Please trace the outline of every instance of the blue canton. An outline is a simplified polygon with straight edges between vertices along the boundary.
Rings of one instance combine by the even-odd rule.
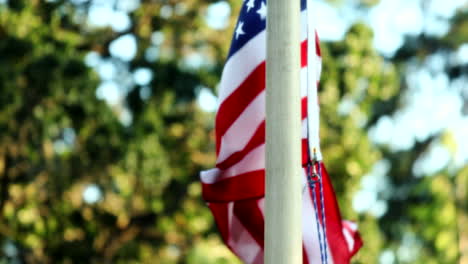
[[[228,59],[241,48],[251,39],[266,28],[266,20],[262,16],[263,10],[261,9],[266,7],[266,0],[244,0],[236,27],[234,32],[230,49],[228,56]],[[306,0],[301,0],[301,11],[305,10],[306,6]]]

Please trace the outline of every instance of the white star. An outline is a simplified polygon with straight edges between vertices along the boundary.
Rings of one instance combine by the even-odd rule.
[[[239,36],[240,35],[242,35],[246,33],[244,32],[242,26],[243,28],[244,23],[241,21],[239,21],[239,23],[235,31],[235,36],[236,40]]]
[[[251,8],[253,8],[255,5],[255,0],[248,0],[247,5],[246,3],[247,8],[247,12],[249,12]]]
[[[266,6],[264,2],[263,3],[262,1],[261,6],[257,11],[257,13],[261,16],[259,17],[263,20],[266,19],[267,14],[267,10]]]

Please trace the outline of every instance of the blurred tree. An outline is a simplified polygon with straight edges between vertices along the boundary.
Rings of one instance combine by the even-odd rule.
[[[107,106],[96,99],[94,87],[98,84],[98,78],[83,63],[83,52],[78,48],[85,40],[77,30],[68,24],[69,16],[60,12],[56,5],[32,1],[12,1],[0,7],[1,66],[4,70],[0,74],[1,105],[0,110],[1,143],[0,165],[0,208],[1,214],[0,227],[3,245],[11,249],[4,252],[7,259],[31,263],[50,263],[73,258],[83,262],[94,255],[92,249],[93,239],[98,233],[98,226],[114,225],[109,215],[103,212],[95,215],[93,206],[82,204],[82,191],[90,183],[102,184],[109,175],[104,169],[118,161],[123,152],[121,125]],[[102,222],[89,220],[99,218]]]
[[[219,80],[233,25],[241,1],[185,0],[150,1],[44,0],[0,0],[0,217],[0,263],[239,263],[218,238],[211,215],[201,199],[198,172],[214,164],[213,114],[201,110],[196,102],[197,95],[204,90],[214,90]],[[322,106],[322,143],[325,160],[334,182],[344,217],[358,220],[365,244],[354,263],[376,263],[388,252],[397,252],[396,263],[454,263],[458,256],[458,248],[466,253],[468,234],[462,227],[467,218],[467,168],[454,170],[449,167],[439,171],[433,177],[417,177],[413,171],[414,163],[437,141],[450,145],[450,132],[430,137],[418,143],[410,150],[396,152],[384,145],[377,147],[368,139],[367,131],[384,117],[394,114],[402,105],[402,95],[409,86],[403,76],[411,63],[424,64],[431,54],[453,54],[467,39],[465,12],[459,12],[453,19],[448,34],[437,37],[423,35],[409,38],[391,61],[380,57],[372,46],[372,32],[363,24],[354,24],[342,41],[322,44],[324,61],[320,98]],[[352,200],[378,164],[389,167],[383,189],[377,196],[388,204],[388,210],[378,213],[355,213]],[[210,26],[208,17],[214,5],[229,7],[227,26]],[[466,77],[466,64],[446,63],[446,72],[453,81]],[[108,20],[121,23],[94,25],[90,18],[104,16],[109,8],[116,17]],[[379,1],[361,0],[359,6],[372,5]],[[458,234],[459,247],[453,246]]]
[[[417,164],[426,158],[435,147],[440,146],[449,150],[451,155],[456,155],[457,147],[452,136],[452,132],[446,128],[418,141],[410,149],[394,151],[389,145],[382,145],[383,156],[391,165],[388,173],[390,181],[389,187],[392,191],[392,195],[388,196],[388,209],[385,215],[379,220],[380,228],[385,235],[385,246],[394,257],[396,263],[465,263],[468,259],[468,251],[467,247],[468,235],[464,226],[467,218],[467,212],[466,202],[468,198],[466,191],[467,181],[466,171],[468,167],[454,164],[453,159],[448,162],[444,167],[434,172],[418,174]],[[436,34],[430,33],[430,22],[420,34],[413,36],[407,36],[404,43],[390,60],[398,66],[399,73],[402,77],[401,90],[398,96],[388,108],[383,108],[380,116],[394,115],[403,104],[405,95],[409,93],[411,75],[415,73],[414,69],[425,69],[433,75],[441,74],[447,77],[449,87],[444,88],[457,92],[463,100],[464,106],[461,114],[466,114],[468,102],[466,95],[467,62],[460,61],[457,55],[460,48],[468,42],[467,19],[467,8],[462,6],[453,17],[444,22],[442,17],[431,18],[430,14],[426,12],[424,22],[434,18],[440,23],[447,23],[449,28],[445,34]],[[424,8],[430,1],[422,2]],[[465,83],[458,89],[456,84]],[[432,162],[438,162],[432,158]]]
[[[217,37],[218,30],[207,28],[204,17],[209,1],[142,1],[133,7],[118,6],[123,1],[113,1],[115,11],[121,11],[130,18],[129,27],[122,30],[88,25],[87,17],[95,6],[93,1],[71,1],[17,0],[0,3],[0,66],[3,70],[0,74],[0,128],[0,242],[2,246],[0,260],[15,263],[156,263],[199,263],[209,251],[214,263],[224,263],[232,256],[213,233],[214,227],[208,210],[200,199],[198,172],[214,163],[212,132],[213,122],[212,114],[201,111],[194,100],[201,87],[215,87],[228,43]],[[108,104],[96,98],[106,99],[116,91],[102,90],[99,81],[104,65],[118,72],[113,80],[119,87],[117,103]],[[136,40],[136,54],[132,57],[115,51],[116,42],[123,37]],[[150,71],[150,81],[139,81],[135,75]],[[189,59],[192,55],[204,58],[198,65],[191,65]],[[94,71],[84,64],[95,65]]]
[[[382,233],[379,229],[377,218],[371,214],[357,215],[351,203],[364,175],[370,172],[374,164],[382,158],[382,154],[370,141],[367,135],[367,126],[373,120],[378,108],[384,106],[393,100],[398,90],[398,78],[395,68],[378,55],[372,44],[372,31],[363,24],[358,23],[350,28],[343,41],[322,44],[324,61],[320,93],[321,111],[321,128],[323,155],[334,184],[344,218],[357,220],[365,243],[364,247],[354,260],[355,263],[377,263],[379,255],[385,241]]]

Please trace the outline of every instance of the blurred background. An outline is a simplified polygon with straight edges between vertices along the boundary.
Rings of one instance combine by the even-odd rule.
[[[215,164],[213,133],[217,86],[242,0],[0,0],[0,263],[240,263],[221,242],[210,213],[202,200],[198,172],[211,167]],[[468,263],[468,1],[461,0],[315,0],[318,30],[322,40],[323,68],[320,96],[322,113],[321,133],[324,156],[337,193],[344,218],[357,221],[365,244],[352,263]]]

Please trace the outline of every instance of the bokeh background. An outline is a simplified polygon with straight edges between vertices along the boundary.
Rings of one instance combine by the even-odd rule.
[[[215,161],[213,132],[217,85],[242,0],[0,0],[0,263],[240,263],[221,242],[209,211],[202,200],[198,172],[213,166]],[[365,244],[352,263],[449,263],[468,263],[468,2],[464,0],[316,0],[316,15],[324,62],[320,93],[322,120],[321,131],[324,156],[337,193],[344,218],[357,220]]]

